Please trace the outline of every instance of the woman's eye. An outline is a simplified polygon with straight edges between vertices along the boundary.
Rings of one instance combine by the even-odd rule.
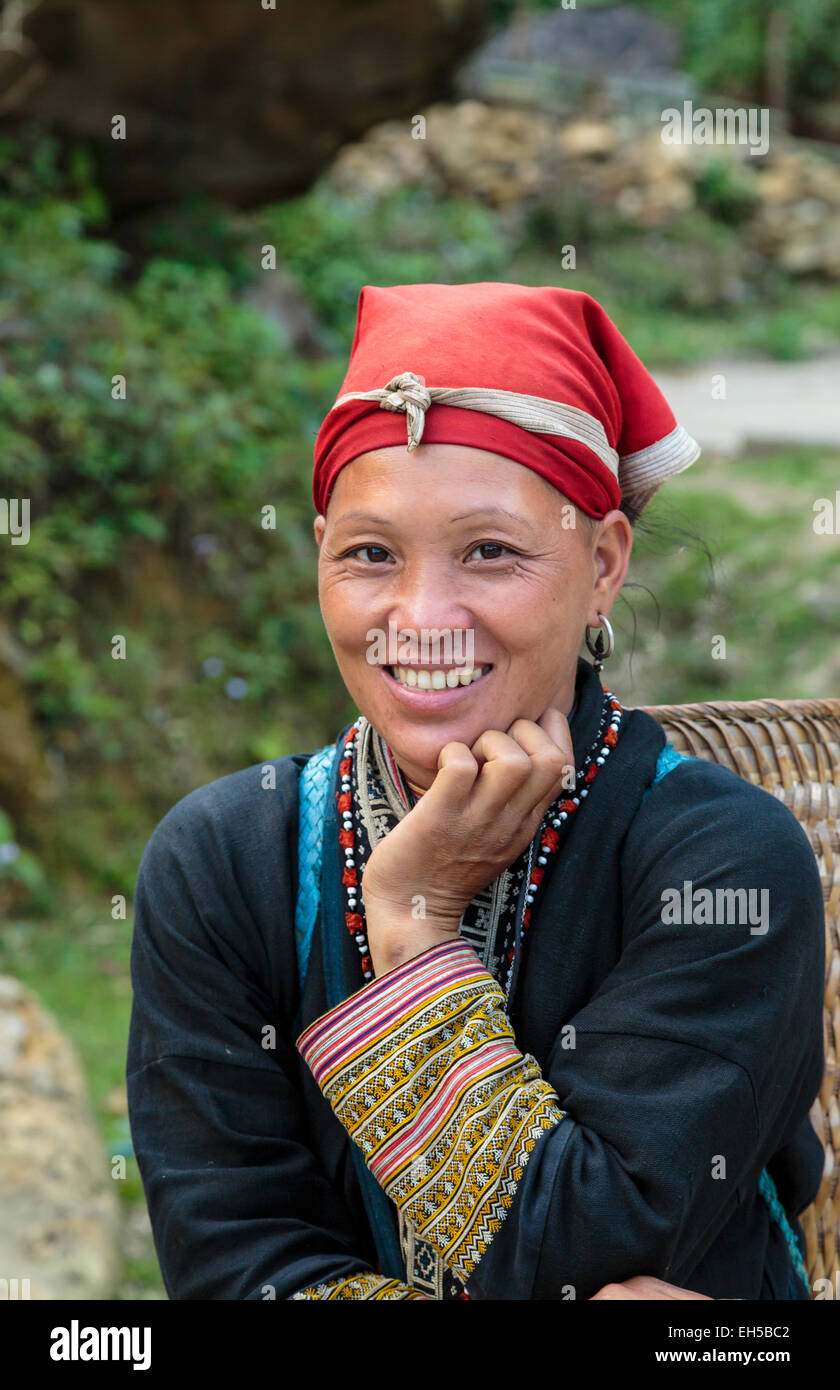
[[[471,553],[471,556],[480,551],[486,551],[497,552],[489,555],[485,554],[480,558],[491,560],[499,558],[501,554],[513,554],[514,552],[508,547],[500,543],[492,542],[479,543]]]
[[[363,552],[378,552],[378,557],[387,557],[390,553],[384,548],[376,545],[368,544],[369,545],[359,546],[352,550],[347,552],[347,558],[355,557]],[[381,562],[381,559],[375,559],[369,562],[376,564]]]

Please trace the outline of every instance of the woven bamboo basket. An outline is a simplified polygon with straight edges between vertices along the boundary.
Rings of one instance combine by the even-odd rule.
[[[840,699],[722,702],[642,707],[662,724],[669,742],[679,751],[724,765],[782,800],[796,816],[808,836],[818,862],[825,904],[826,958],[824,1009],[824,1037],[826,1064],[822,1086],[809,1115],[825,1149],[825,1169],[815,1201],[799,1215],[807,1241],[806,1266],[813,1291],[815,1279],[831,1280],[830,1298],[840,1292]]]

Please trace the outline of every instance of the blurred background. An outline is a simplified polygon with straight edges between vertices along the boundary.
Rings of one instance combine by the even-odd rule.
[[[28,1279],[30,1298],[164,1298],[127,1125],[124,1078],[133,884],[144,843],[167,808],[199,784],[260,761],[321,746],[353,717],[318,612],[311,476],[313,439],[344,375],[362,284],[499,280],[583,289],[600,301],[656,378],[704,456],[657,497],[638,526],[628,582],[612,614],[618,648],[604,676],[626,705],[840,694],[840,30],[839,0],[649,0],[634,4],[443,0],[414,7],[383,0],[245,3],[241,0],[0,0],[0,500],[0,678],[0,1279]],[[664,142],[663,111],[756,107],[769,113],[769,144]],[[12,498],[30,503],[29,540],[14,543]]]

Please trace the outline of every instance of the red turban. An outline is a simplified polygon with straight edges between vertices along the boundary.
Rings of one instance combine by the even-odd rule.
[[[665,478],[686,469],[699,456],[700,448],[677,422],[661,391],[600,304],[585,292],[484,281],[471,284],[419,284],[361,288],[349,366],[337,399],[320,427],[314,451],[313,498],[318,512],[323,514],[340,468],[362,453],[403,443],[411,453],[420,441],[461,444],[496,452],[535,470],[590,516],[601,517],[627,499],[640,511]]]

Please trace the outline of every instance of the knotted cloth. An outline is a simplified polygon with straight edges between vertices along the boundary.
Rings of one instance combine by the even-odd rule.
[[[501,454],[541,474],[587,514],[598,518],[625,502],[638,515],[665,479],[684,470],[699,457],[700,447],[677,422],[660,389],[600,304],[586,293],[551,287],[529,287],[495,281],[456,285],[424,284],[383,287],[365,285],[359,293],[356,329],[345,380],[317,435],[314,454],[313,499],[319,513],[324,513],[339,470],[363,453],[403,443],[411,454],[422,441],[467,445]]]

